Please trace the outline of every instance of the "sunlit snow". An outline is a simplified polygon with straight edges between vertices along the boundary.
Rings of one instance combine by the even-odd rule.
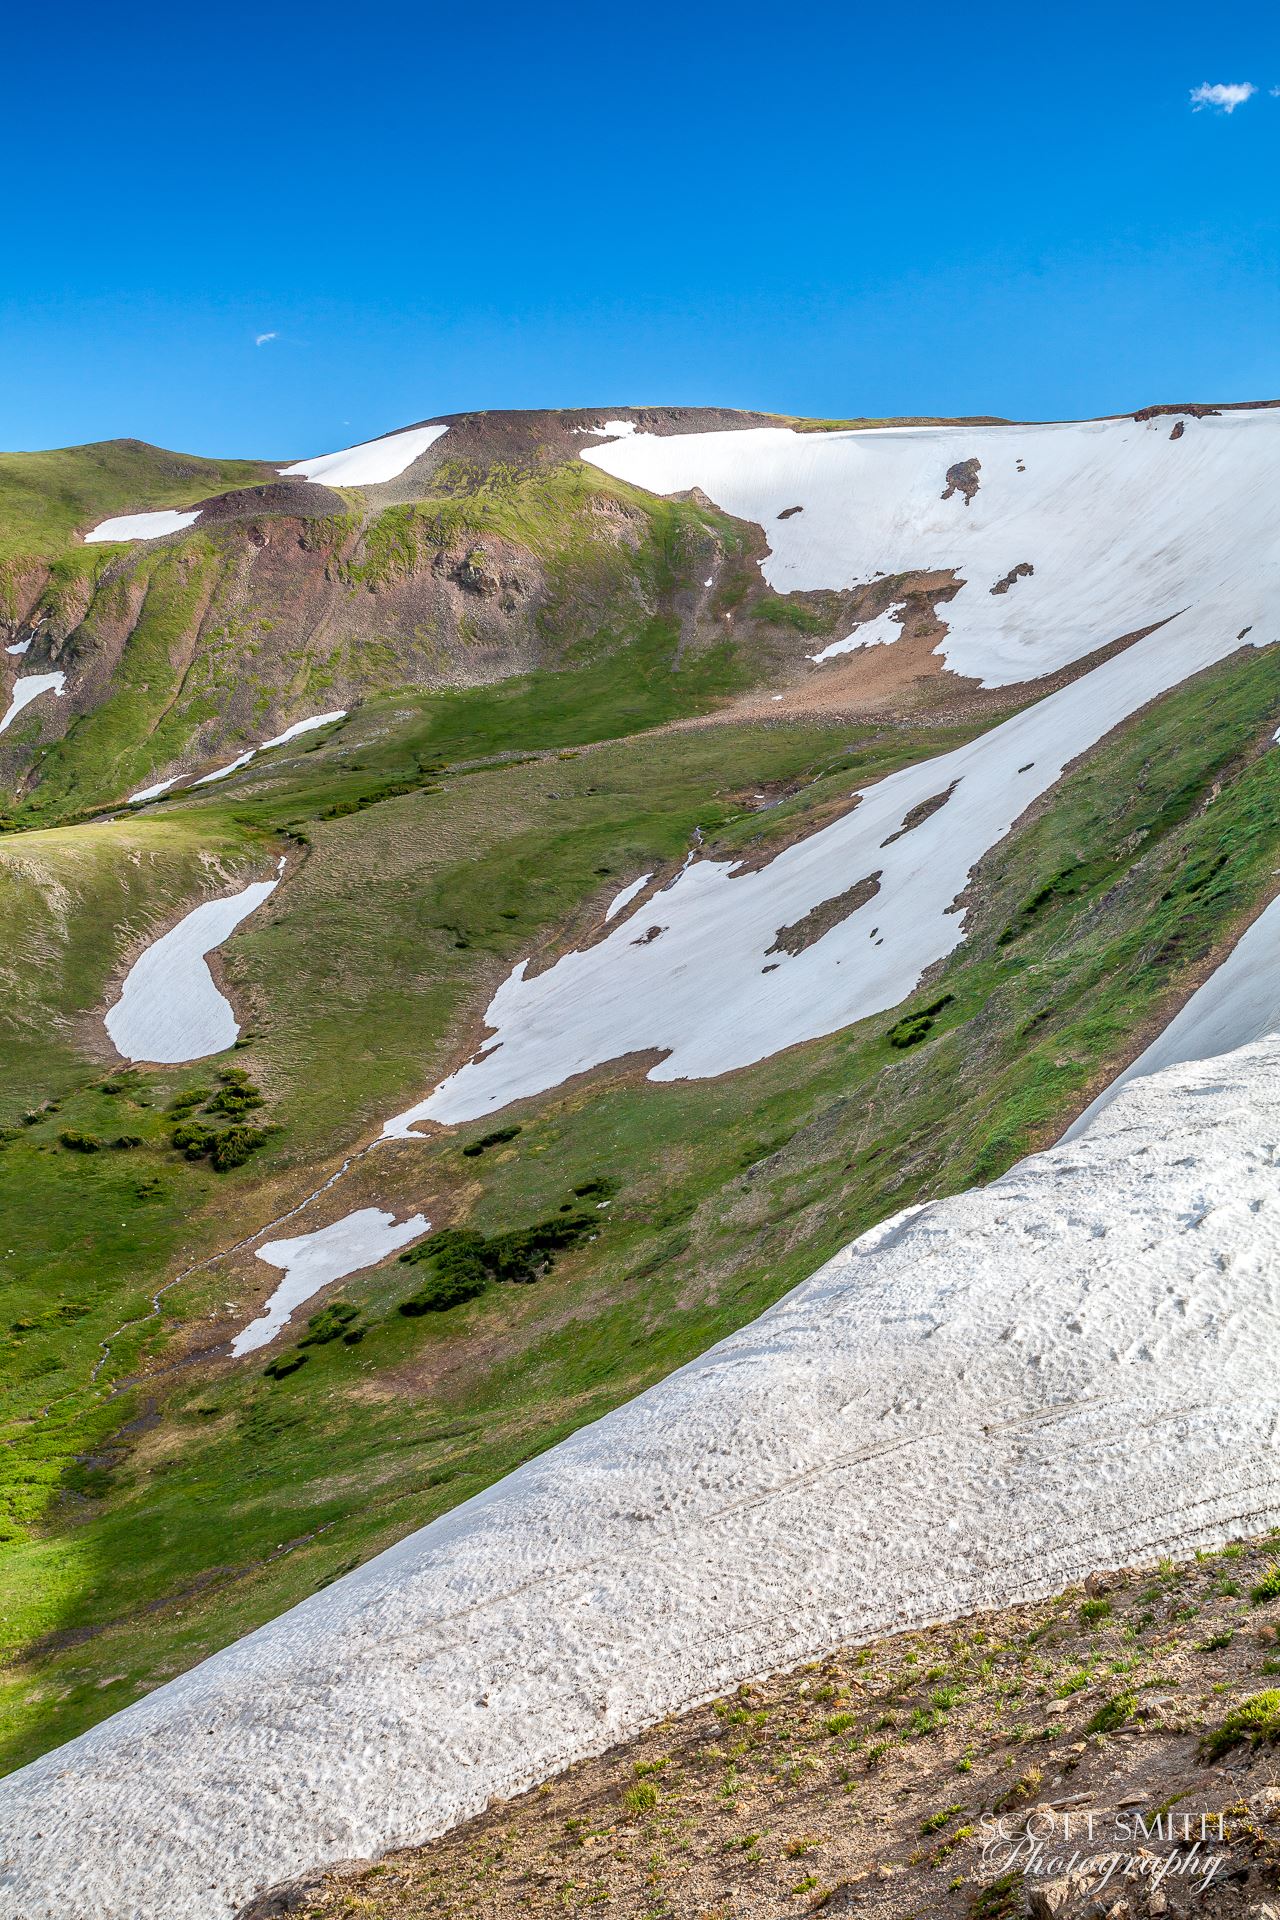
[[[384,483],[397,477],[448,430],[445,424],[437,424],[407,430],[336,452],[303,460],[279,470],[283,477],[296,476],[335,487],[347,486],[354,487]]]
[[[277,888],[280,873],[272,880],[253,883],[232,896],[203,903],[147,948],[129,970],[119,999],[105,1015],[105,1027],[118,1052],[126,1059],[171,1064],[200,1059],[232,1046],[240,1029],[229,1002],[215,984],[204,957],[219,946]]]
[[[187,512],[166,509],[108,518],[85,535],[85,544],[155,539],[181,530],[193,524],[199,517],[199,509]]]
[[[397,1224],[392,1213],[365,1207],[315,1232],[265,1244],[257,1249],[257,1258],[284,1271],[284,1277],[267,1302],[263,1313],[236,1336],[231,1351],[237,1357],[268,1344],[291,1319],[293,1311],[326,1285],[375,1264],[427,1231],[429,1223],[420,1212]]]
[[[0,734],[6,731],[13,722],[34,700],[47,691],[51,691],[58,697],[63,696],[66,674],[60,670],[45,674],[27,675],[15,682],[11,691],[9,707],[0,723]]]

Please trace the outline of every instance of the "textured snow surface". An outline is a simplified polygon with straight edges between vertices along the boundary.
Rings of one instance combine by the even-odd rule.
[[[326,455],[313,457],[280,469],[281,476],[297,476],[331,486],[360,486],[378,484],[396,478],[448,430],[444,424],[411,429]]]
[[[429,1221],[419,1213],[396,1225],[394,1214],[374,1208],[359,1209],[320,1230],[294,1238],[266,1243],[257,1250],[257,1258],[284,1271],[285,1276],[268,1300],[263,1313],[238,1334],[230,1350],[235,1357],[267,1345],[290,1320],[294,1310],[326,1285],[379,1262],[428,1230]]]
[[[215,984],[204,957],[219,946],[276,889],[278,878],[252,884],[230,897],[204,902],[143,952],[127,974],[120,998],[104,1017],[107,1031],[118,1052],[126,1059],[160,1063],[185,1063],[222,1051],[233,1044],[240,1030],[230,1004]]]
[[[725,511],[762,525],[772,550],[762,570],[776,591],[849,588],[898,571],[954,567],[966,583],[941,613],[949,628],[942,650],[951,669],[994,686],[1036,677],[1184,608],[1208,610],[1221,593],[1236,600],[1245,581],[1274,586],[1280,532],[1270,506],[1280,483],[1280,412],[1255,409],[1186,422],[1183,437],[1171,442],[1169,418],[987,428],[945,427],[826,433],[767,428],[658,437],[642,433],[582,449],[581,458],[622,479],[664,494],[698,486]],[[949,467],[978,459],[978,489],[968,504],[958,488],[944,501]],[[1024,562],[1035,570],[998,595],[989,589]],[[777,515],[798,504],[803,510],[781,521]]]
[[[16,681],[12,687],[9,707],[0,723],[0,735],[4,732],[27,706],[44,692],[53,691],[57,697],[62,697],[66,674],[60,670],[44,674],[27,675]]]
[[[1091,1570],[1209,1544],[1280,1521],[1280,1042],[1269,1039],[1225,1058],[1179,1066],[1125,1087],[1083,1138],[1026,1161],[990,1187],[909,1211],[856,1242],[757,1321],[662,1383],[260,1630],[0,1785],[0,1915],[20,1920],[223,1920],[259,1888],[322,1862],[416,1841],[692,1702],[863,1636],[1052,1592]]]
[[[1241,629],[1252,624],[1251,645],[1278,637],[1280,595],[1262,567],[1217,604],[1188,612],[965,746],[900,771],[867,789],[854,809],[752,872],[708,859],[695,860],[647,906],[644,927],[661,927],[659,936],[641,941],[631,921],[622,919],[606,938],[527,979],[522,961],[497,991],[484,1017],[495,1038],[420,1103],[386,1123],[387,1137],[405,1137],[423,1118],[450,1124],[483,1115],[631,1052],[658,1049],[666,1055],[648,1074],[654,1081],[710,1077],[897,1006],[926,969],[963,940],[965,919],[953,906],[975,864],[1001,840],[1028,805],[1056,782],[1065,766],[1124,718],[1187,676],[1236,650]],[[780,930],[876,871],[882,876],[875,896],[801,953],[771,952]],[[890,842],[911,810],[955,785],[950,797],[930,818]]]
[[[1063,1137],[1069,1141],[1085,1131],[1125,1085],[1180,1062],[1204,1060],[1233,1051],[1265,1036],[1280,1034],[1280,897],[1250,925],[1227,958],[1185,1004],[1156,1040],[1095,1099]]]
[[[645,873],[619,891],[608,906],[604,916],[606,923],[615,919],[623,910],[644,888],[652,877],[652,873]]]
[[[188,527],[198,519],[200,510],[185,512],[166,509],[109,518],[85,535],[85,544],[122,541],[155,539]]]

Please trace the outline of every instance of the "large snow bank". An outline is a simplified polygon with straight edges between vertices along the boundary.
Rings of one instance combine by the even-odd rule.
[[[85,544],[155,539],[179,531],[193,524],[199,517],[199,509],[185,512],[166,509],[108,518],[85,535]]]
[[[444,424],[439,424],[407,430],[333,453],[300,461],[279,470],[283,477],[296,476],[335,487],[355,487],[378,484],[394,479],[448,430]]]
[[[427,1231],[429,1222],[418,1213],[397,1224],[392,1213],[366,1207],[353,1212],[319,1230],[290,1239],[265,1243],[256,1250],[257,1258],[284,1271],[285,1276],[269,1298],[262,1314],[237,1335],[230,1350],[235,1357],[267,1345],[290,1320],[294,1310],[325,1286],[375,1264]]]
[[[231,1047],[240,1031],[230,1004],[215,984],[204,957],[219,946],[276,889],[278,877],[251,884],[232,896],[203,903],[144,951],[127,974],[119,999],[105,1015],[105,1027],[118,1052],[126,1059],[169,1064],[197,1060]]]
[[[495,994],[484,1017],[495,1038],[424,1100],[386,1124],[387,1137],[405,1137],[422,1118],[449,1124],[477,1117],[628,1053],[657,1049],[666,1055],[648,1074],[654,1081],[709,1077],[897,1006],[928,967],[954,949],[964,937],[965,916],[954,907],[974,865],[1002,839],[1025,809],[1056,782],[1067,764],[1152,698],[1236,649],[1241,628],[1253,626],[1252,644],[1277,635],[1268,575],[1262,568],[1215,605],[1194,609],[961,748],[902,770],[865,790],[855,808],[752,872],[708,859],[695,860],[633,916],[619,917],[607,938],[527,979],[522,962]],[[799,954],[777,950],[778,932],[876,872],[881,878],[875,896]],[[949,799],[919,826],[899,832],[912,809],[952,788]]]
[[[0,722],[0,734],[6,731],[23,710],[45,691],[52,691],[58,698],[63,695],[66,675],[61,670],[44,674],[27,675],[17,680],[12,687],[9,706]]]
[[[941,613],[950,629],[942,647],[950,668],[994,686],[1044,675],[1099,646],[1175,613],[1238,598],[1241,581],[1274,579],[1280,537],[1271,505],[1280,484],[1280,411],[1252,409],[1187,422],[1175,441],[1167,417],[1034,426],[892,429],[829,433],[770,428],[658,436],[641,433],[584,448],[580,457],[612,475],[662,494],[699,487],[725,511],[763,526],[771,546],[763,574],[776,591],[849,588],[900,571],[955,567],[966,584]],[[949,471],[974,459],[979,469],[949,481]],[[1009,581],[1010,572],[1026,563],[1035,573]]]
[[[1280,1520],[1280,1197],[1274,1164],[1280,1117],[1280,1043],[1273,1038],[1222,1059],[1176,1067],[1126,1086],[1082,1138],[1026,1161],[990,1187],[910,1211],[858,1240],[758,1321],[657,1386],[252,1635],[0,1785],[0,1914],[30,1920],[224,1920],[258,1888],[321,1862],[417,1841],[686,1704],[862,1636],[1051,1592],[1093,1569],[1211,1544]]]

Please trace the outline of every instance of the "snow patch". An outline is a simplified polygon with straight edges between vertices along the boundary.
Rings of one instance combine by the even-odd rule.
[[[11,692],[9,708],[0,722],[0,734],[6,731],[19,714],[45,691],[53,691],[58,698],[63,696],[66,674],[60,670],[46,674],[27,675],[15,682]]]
[[[634,436],[637,432],[636,422],[624,420],[610,420],[597,427],[580,427],[576,430],[579,434],[620,439]]]
[[[612,921],[625,907],[633,899],[642,891],[652,878],[652,873],[645,873],[618,892],[607,908],[604,917],[606,923]]]
[[[29,637],[27,639],[5,647],[5,652],[12,656],[23,656],[29,651],[33,640]]]
[[[276,736],[247,751],[226,765],[198,779],[193,785],[208,784],[222,780],[252,762],[258,754],[279,746],[305,734],[345,718],[347,710],[336,710],[295,723]]]
[[[960,748],[901,770],[863,790],[858,805],[753,871],[706,858],[688,864],[663,893],[664,937],[637,946],[625,923],[582,952],[571,951],[531,979],[519,968],[499,987],[484,1016],[492,1035],[484,1050],[384,1129],[389,1137],[406,1137],[421,1118],[451,1124],[484,1115],[628,1053],[656,1050],[665,1055],[647,1076],[654,1081],[707,1077],[735,1069],[897,1006],[926,970],[964,940],[966,917],[952,909],[975,864],[1002,839],[1032,800],[1052,787],[1068,763],[1157,695],[1236,650],[1239,630],[1267,603],[1268,580],[1255,587],[1246,573],[1221,600],[1190,611]],[[764,973],[777,928],[795,924],[858,875],[882,870],[881,893],[783,966]],[[949,804],[885,846],[913,810],[954,784]],[[865,935],[873,923],[881,936],[874,945]]]
[[[129,804],[138,804],[154,799],[174,786],[180,776],[173,776],[144,788],[128,796]]]
[[[116,1049],[125,1059],[167,1064],[195,1061],[231,1047],[241,1030],[230,1005],[214,983],[205,958],[274,892],[285,863],[281,858],[276,878],[251,884],[232,896],[203,903],[144,951],[127,974],[119,999],[105,1015],[105,1027]]]
[[[834,641],[808,657],[813,663],[820,663],[832,657],[857,651],[865,647],[892,644],[902,638],[902,626],[893,616],[895,609],[891,607],[869,621],[858,626],[845,638]]]
[[[267,1345],[290,1320],[293,1311],[326,1285],[375,1264],[428,1230],[429,1222],[420,1212],[396,1225],[393,1213],[364,1207],[313,1233],[267,1243],[257,1249],[257,1258],[284,1271],[284,1277],[266,1303],[263,1313],[236,1336],[231,1349],[234,1358]]]
[[[180,531],[194,523],[200,516],[200,509],[184,512],[167,509],[114,517],[105,520],[85,535],[85,544],[154,539]]]
[[[281,477],[298,477],[336,487],[356,487],[383,483],[396,478],[447,431],[447,425],[438,424],[407,430],[326,455],[313,457],[279,469]]]

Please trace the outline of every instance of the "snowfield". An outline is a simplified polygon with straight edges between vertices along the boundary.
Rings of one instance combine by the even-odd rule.
[[[862,1237],[753,1324],[646,1393],[212,1659],[0,1785],[0,1912],[9,1920],[227,1920],[257,1889],[324,1862],[418,1841],[677,1709],[854,1639],[1049,1593],[1093,1570],[1209,1545],[1280,1521],[1280,1180],[1280,1042],[1271,1037],[1221,1059],[1174,1066],[1126,1085],[1083,1137],[1027,1160],[989,1187],[911,1210]]]
[[[45,692],[52,691],[58,698],[63,695],[66,675],[62,670],[44,674],[29,674],[15,681],[11,691],[9,707],[0,721],[0,735],[4,732],[32,701]]]
[[[926,968],[953,950],[964,937],[964,916],[954,908],[974,865],[1002,839],[1026,808],[1056,782],[1066,765],[1153,697],[1237,649],[1241,628],[1253,628],[1248,645],[1276,638],[1278,593],[1260,568],[1220,603],[1174,617],[1156,632],[961,748],[903,770],[864,790],[854,809],[752,871],[709,859],[692,859],[673,882],[627,917],[619,916],[607,938],[527,979],[523,961],[497,991],[484,1016],[491,1033],[478,1053],[421,1102],[385,1123],[386,1138],[405,1138],[425,1119],[447,1124],[482,1116],[634,1051],[659,1049],[665,1056],[648,1074],[655,1081],[713,1076],[899,1005]],[[879,874],[876,894],[806,950],[794,955],[776,948],[779,932],[862,879]],[[923,823],[895,837],[914,808],[954,787],[949,799]]]
[[[357,487],[383,483],[396,478],[447,431],[447,425],[440,424],[410,429],[326,455],[313,457],[279,469],[282,477],[298,477],[335,487]]]
[[[772,547],[763,574],[776,591],[853,587],[902,570],[955,568],[966,584],[941,614],[950,629],[941,647],[950,669],[996,686],[1042,676],[1115,639],[1187,610],[1210,609],[1221,594],[1235,601],[1243,581],[1274,583],[1280,537],[1269,505],[1280,483],[1280,412],[1258,409],[1184,421],[1176,441],[1172,416],[1033,426],[887,429],[827,433],[768,428],[661,436],[640,433],[582,449],[581,458],[616,477],[664,495],[697,486],[727,512],[762,526]],[[1023,563],[1035,569],[998,594],[990,590]],[[970,461],[979,462],[976,475],[947,476]]]
[[[231,1047],[240,1029],[229,1002],[215,984],[204,957],[219,946],[275,890],[285,863],[282,857],[276,879],[251,884],[232,896],[203,903],[147,948],[129,970],[119,999],[105,1014],[105,1027],[119,1054],[129,1060],[173,1064],[197,1060]]]
[[[200,510],[184,512],[166,509],[108,518],[85,535],[85,544],[155,539],[182,530],[191,525],[199,518]]]
[[[234,1358],[267,1345],[290,1320],[293,1312],[326,1285],[375,1264],[428,1231],[429,1221],[419,1213],[397,1224],[392,1213],[364,1207],[319,1230],[287,1240],[267,1242],[256,1250],[256,1257],[284,1271],[284,1277],[267,1302],[262,1314],[236,1336],[231,1349]]]

